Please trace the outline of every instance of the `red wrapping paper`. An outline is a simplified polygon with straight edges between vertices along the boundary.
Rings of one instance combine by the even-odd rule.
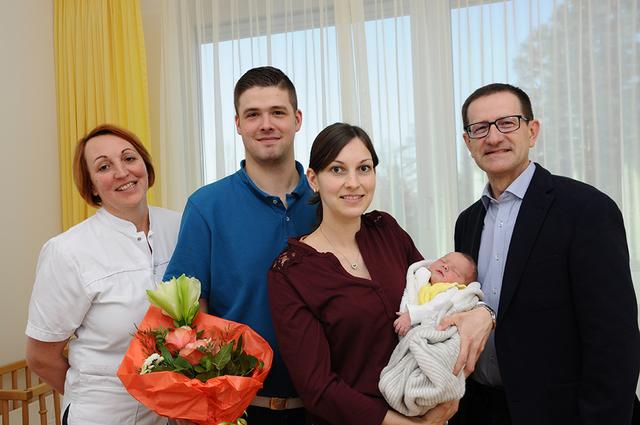
[[[133,338],[120,366],[117,374],[127,390],[132,396],[159,415],[172,418],[187,419],[202,425],[216,425],[222,422],[232,422],[241,416],[263,384],[271,367],[273,356],[272,350],[265,340],[248,326],[199,312],[192,323],[192,327],[198,331],[204,330],[202,337],[225,342],[243,337],[243,350],[264,363],[264,368],[255,370],[251,376],[223,376],[210,379],[204,383],[197,379],[191,379],[179,373],[166,371],[140,375],[139,371],[149,354],[143,344],[137,337]],[[174,328],[173,319],[162,314],[160,309],[152,305],[137,328],[141,330],[157,328]]]

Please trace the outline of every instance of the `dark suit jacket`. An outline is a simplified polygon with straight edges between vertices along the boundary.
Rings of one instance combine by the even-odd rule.
[[[640,364],[640,339],[636,301],[629,266],[629,256],[622,216],[614,201],[593,187],[571,179],[551,174],[536,163],[536,170],[522,203],[511,240],[502,285],[495,337],[498,360],[513,425],[570,424],[609,425],[630,423]],[[477,260],[485,213],[484,205],[479,201],[460,214],[456,224],[455,241],[456,250],[468,253]]]

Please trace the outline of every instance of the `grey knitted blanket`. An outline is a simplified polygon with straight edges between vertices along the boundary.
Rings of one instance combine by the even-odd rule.
[[[465,379],[463,371],[457,376],[453,375],[452,371],[460,349],[460,338],[456,327],[451,327],[444,331],[437,331],[433,325],[419,325],[410,330],[404,338],[402,338],[392,354],[388,364],[382,371],[379,383],[379,389],[391,407],[405,416],[421,416],[439,403],[463,397],[465,389]],[[438,313],[437,324],[445,315],[471,310],[483,296],[478,282],[473,282],[464,289],[455,292],[448,303]]]

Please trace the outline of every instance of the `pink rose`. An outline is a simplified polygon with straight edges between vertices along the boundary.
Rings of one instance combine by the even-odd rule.
[[[200,363],[200,359],[206,354],[198,349],[200,347],[206,348],[211,342],[210,339],[202,339],[194,342],[188,343],[185,347],[180,350],[179,355],[189,362],[192,365],[196,365]]]
[[[196,341],[196,332],[191,327],[187,326],[182,326],[168,333],[165,339],[165,345],[168,350],[173,353],[177,352],[187,345]]]

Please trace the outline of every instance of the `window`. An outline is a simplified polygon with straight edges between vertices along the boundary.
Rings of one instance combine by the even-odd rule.
[[[198,42],[205,183],[235,172],[243,155],[243,145],[234,128],[232,94],[234,82],[249,68],[270,63],[284,70],[296,84],[304,126],[296,138],[296,158],[306,166],[313,137],[326,125],[343,119],[360,125],[371,134],[380,158],[375,208],[390,211],[413,237],[426,256],[434,256],[452,248],[453,224],[459,212],[478,198],[487,178],[474,164],[462,141],[461,103],[475,88],[498,80],[522,87],[531,97],[536,117],[542,120],[542,134],[529,156],[554,172],[591,183],[614,198],[624,213],[634,269],[640,269],[640,221],[633,212],[640,208],[640,174],[636,171],[640,156],[640,131],[637,125],[640,85],[638,58],[640,41],[635,0],[612,2],[565,0],[533,0],[487,1],[465,0],[414,2],[403,0],[366,0],[355,2],[269,0],[230,2],[231,10],[195,14],[217,16],[217,22],[202,25]]]

